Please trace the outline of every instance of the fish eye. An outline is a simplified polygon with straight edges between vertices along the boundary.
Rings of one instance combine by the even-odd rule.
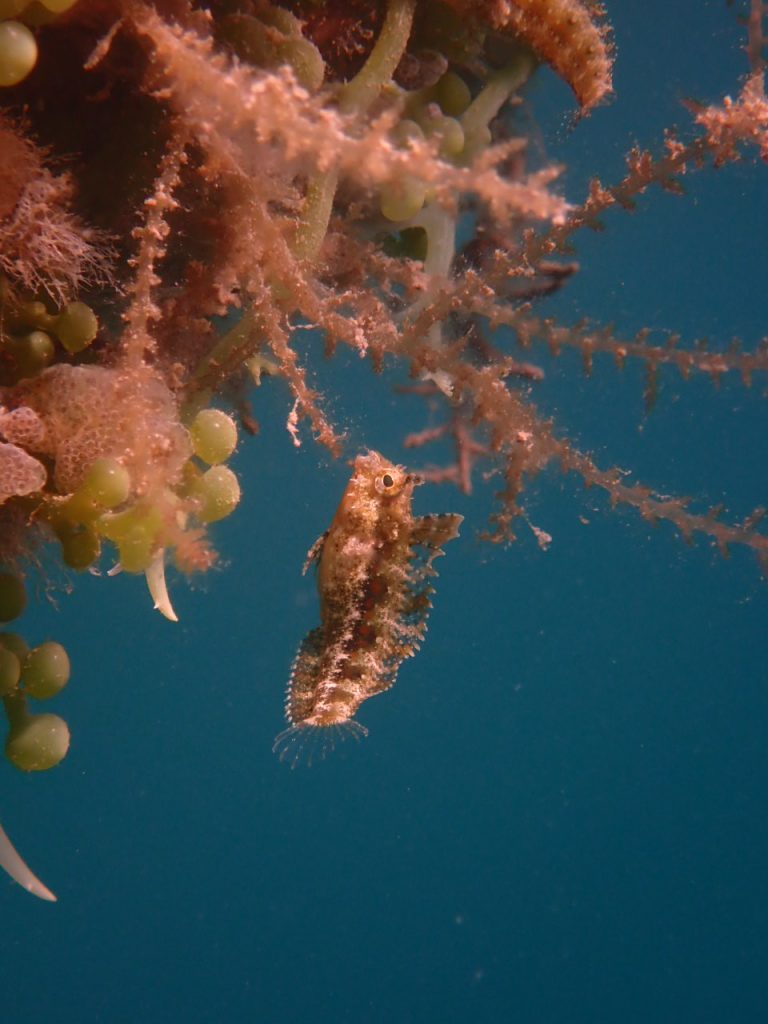
[[[374,484],[376,491],[380,494],[390,494],[398,489],[399,479],[389,472],[385,472],[375,478]]]

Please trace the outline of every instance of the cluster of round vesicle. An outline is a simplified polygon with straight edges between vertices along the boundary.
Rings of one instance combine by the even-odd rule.
[[[470,106],[471,92],[465,81],[453,71],[448,71],[432,86],[411,93],[404,111],[405,115],[394,128],[393,137],[394,144],[405,149],[411,141],[428,139],[436,143],[441,157],[457,162],[467,161],[473,157],[478,148],[474,133],[466,130],[461,118]],[[384,218],[394,222],[408,221],[417,215],[428,198],[427,187],[413,177],[389,184],[381,189],[380,208]]]
[[[207,525],[229,515],[239,503],[240,490],[236,475],[224,463],[238,443],[235,422],[224,412],[213,408],[199,411],[189,426],[189,457],[183,467],[176,487],[165,484],[137,493],[131,471],[120,456],[107,456],[96,459],[90,466],[80,484],[65,500],[53,502],[48,511],[49,522],[61,544],[63,560],[71,568],[81,570],[91,567],[100,555],[103,540],[115,545],[119,567],[126,572],[146,572],[165,549],[173,549],[190,521]]]
[[[233,512],[240,500],[240,487],[236,476],[232,470],[224,464],[233,453],[237,444],[237,429],[234,420],[223,411],[213,408],[205,408],[199,412],[191,422],[189,430],[194,456],[209,467],[203,471],[191,460],[189,464],[187,482],[188,492],[197,503],[196,516],[202,523],[210,523],[224,518]]]
[[[0,385],[6,386],[7,407],[0,406],[0,498],[40,494],[39,520],[47,523],[60,543],[65,564],[76,571],[89,568],[98,560],[105,540],[114,545],[121,570],[146,573],[166,551],[175,549],[189,526],[197,530],[230,514],[238,504],[241,491],[235,474],[224,464],[237,446],[235,421],[220,409],[200,409],[185,428],[180,421],[177,401],[158,374],[146,367],[135,373],[80,361],[98,334],[99,323],[91,307],[77,300],[53,312],[41,301],[17,299],[0,278],[0,307],[3,333],[0,342]]]
[[[69,681],[70,663],[65,647],[54,641],[46,641],[31,648],[22,636],[14,632],[0,632],[0,693],[8,725],[4,754],[14,766],[23,771],[41,771],[54,767],[63,759],[69,749],[70,735],[66,722],[57,714],[30,712],[30,700],[41,701],[56,696]],[[18,617],[26,606],[26,593],[22,580],[12,572],[0,572],[0,624],[4,625]]]
[[[22,451],[25,444],[50,459],[52,479],[40,493],[37,517],[48,524],[60,543],[64,562],[77,571],[94,565],[106,540],[115,546],[119,567],[128,572],[145,572],[158,608],[170,618],[175,617],[169,602],[159,601],[155,569],[190,527],[194,530],[228,516],[239,503],[240,490],[236,475],[225,464],[237,445],[237,428],[232,418],[217,408],[202,408],[182,427],[172,398],[156,379],[133,381],[102,367],[80,367],[58,363],[21,382],[11,391],[28,403],[0,412],[0,431]],[[69,660],[63,645],[49,640],[31,648],[19,633],[0,632],[0,693],[8,725],[5,755],[21,771],[40,771],[54,766],[66,755],[69,745],[69,728],[57,714],[31,712],[30,703],[54,697],[69,680]],[[0,570],[0,627],[20,616],[26,604],[26,590],[17,572]],[[98,394],[112,393],[113,401],[106,403],[119,429],[105,436],[115,454],[103,454],[84,463],[92,443],[99,450]],[[76,307],[74,316],[56,319],[59,341],[71,325],[74,335],[83,319]],[[121,420],[121,400],[136,419],[133,430]],[[146,448],[142,452],[136,437],[145,435]],[[123,450],[116,443],[117,436],[123,436]]]
[[[98,319],[89,305],[75,300],[52,314],[44,302],[38,300],[16,301],[11,297],[7,282],[0,278],[0,309],[3,315],[4,336],[2,346],[3,359],[0,383],[13,384],[22,379],[35,376],[54,363],[58,355],[79,355],[92,344],[98,333]]]
[[[65,500],[51,505],[48,514],[50,523],[61,545],[63,561],[71,568],[82,571],[94,564],[100,555],[102,536],[117,541],[119,531],[114,531],[114,537],[109,536],[109,517],[112,510],[125,504],[131,494],[131,479],[128,470],[115,458],[105,457],[95,460],[90,467],[82,484]],[[120,551],[120,560],[124,568],[131,569],[136,557],[129,540],[122,540],[126,552]]]
[[[39,0],[39,3],[30,3],[30,0],[0,0],[0,88],[13,86],[24,80],[37,64],[38,50],[35,37],[31,29],[48,21],[72,7],[77,0]]]
[[[2,334],[0,338],[0,385],[11,388],[30,378],[35,378],[54,362],[57,356],[79,354],[91,345],[98,332],[98,321],[92,309],[83,302],[72,302],[52,314],[43,302],[35,300],[17,301],[11,295],[7,282],[0,278],[0,315],[2,319]],[[0,405],[0,503],[13,496],[25,496],[43,490],[48,474],[38,455],[46,452],[46,430],[44,422],[35,410],[22,404],[8,410]]]

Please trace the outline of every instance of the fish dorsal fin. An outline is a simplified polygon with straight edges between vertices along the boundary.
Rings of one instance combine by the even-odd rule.
[[[396,645],[396,656],[392,658],[382,674],[380,691],[392,685],[399,663],[416,652],[425,634],[434,590],[432,582],[436,572],[432,565],[435,558],[443,554],[442,545],[457,536],[463,517],[457,514],[439,514],[425,516],[414,519],[410,537],[410,555],[407,568],[405,583],[393,633]]]
[[[408,586],[411,596],[410,606],[413,611],[422,604],[425,616],[430,606],[428,600],[433,588],[427,581],[429,577],[434,577],[436,572],[432,565],[434,559],[444,554],[442,547],[447,541],[457,538],[463,517],[458,514],[445,513],[419,517],[414,519],[411,534],[411,553],[407,575]]]
[[[413,545],[421,545],[434,550],[436,555],[441,547],[450,540],[459,537],[459,528],[463,520],[463,516],[451,513],[443,513],[422,516],[414,518],[411,536]]]
[[[322,556],[322,551],[329,533],[327,529],[324,533],[319,536],[308,551],[302,570],[304,576],[313,564],[318,564]]]

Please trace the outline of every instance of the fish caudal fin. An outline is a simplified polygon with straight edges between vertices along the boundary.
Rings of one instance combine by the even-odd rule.
[[[351,737],[357,741],[368,735],[368,730],[353,718],[346,721],[327,726],[319,726],[298,722],[282,732],[276,737],[272,749],[281,762],[289,764],[292,770],[302,763],[308,767],[314,763],[325,758],[338,744]]]

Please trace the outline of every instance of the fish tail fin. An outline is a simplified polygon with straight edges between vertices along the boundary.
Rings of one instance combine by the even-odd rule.
[[[292,769],[300,765],[310,766],[330,754],[337,744],[351,737],[357,741],[368,735],[368,730],[353,718],[343,722],[322,726],[300,722],[292,725],[276,737],[272,749],[281,762],[289,764]]]

